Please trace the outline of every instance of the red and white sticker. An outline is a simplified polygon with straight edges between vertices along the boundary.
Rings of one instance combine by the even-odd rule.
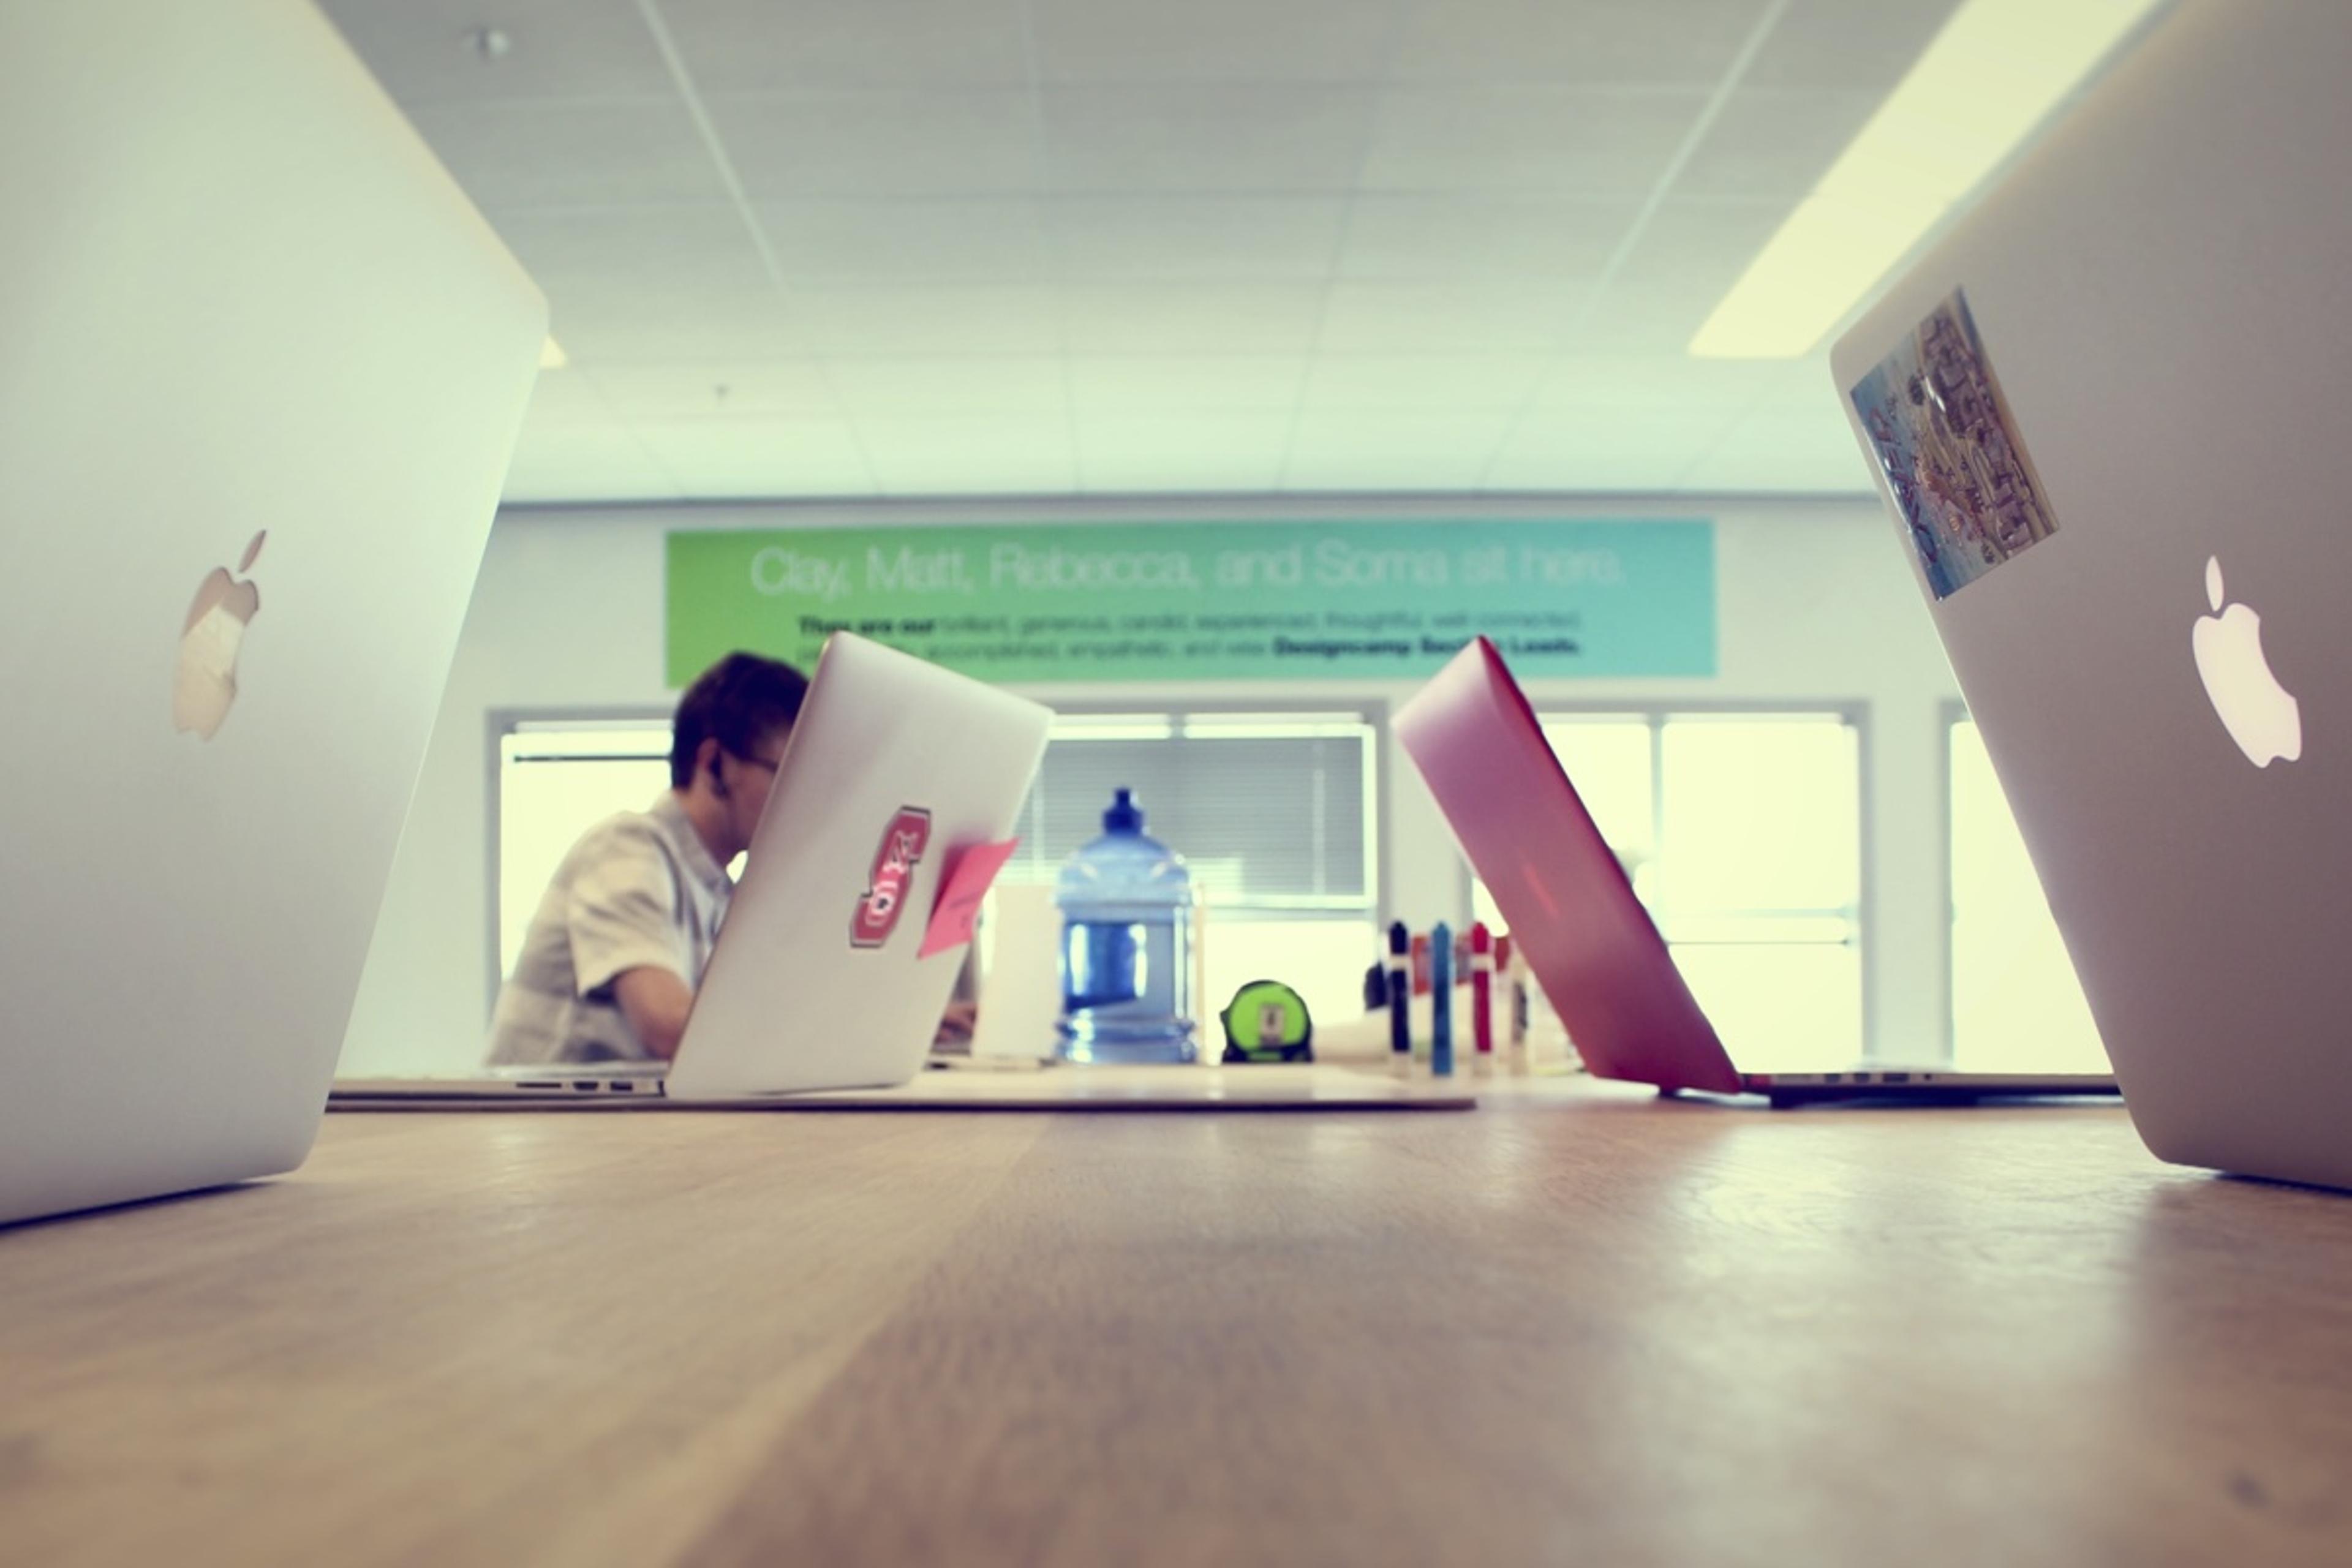
[[[851,946],[857,949],[881,948],[897,928],[910,889],[915,868],[921,861],[930,837],[930,813],[920,808],[900,807],[886,829],[875,858],[866,889],[858,900],[851,923]]]

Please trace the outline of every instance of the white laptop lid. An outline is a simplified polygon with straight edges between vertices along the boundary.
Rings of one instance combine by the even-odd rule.
[[[901,1083],[921,1067],[964,956],[961,949],[918,957],[943,878],[961,850],[1010,838],[1046,746],[1051,711],[1037,704],[850,634],[835,634],[820,658],[667,1084],[670,1097],[687,1099]],[[872,919],[881,862],[894,857],[913,861],[894,908]]]
[[[12,582],[0,642],[0,795],[9,816],[0,863],[0,1221],[265,1174],[298,1164],[314,1135],[403,818],[546,328],[540,296],[330,26],[301,0],[0,0],[0,520]]]
[[[1836,345],[1832,367],[1864,450],[1916,469],[1924,440],[1945,470],[1931,499],[1880,482],[1909,540],[1914,513],[1939,554],[1933,572],[1907,543],[1944,642],[2032,854],[2138,1128],[2159,1156],[2291,1179],[2352,1184],[2352,973],[2343,938],[2352,860],[2352,624],[2343,606],[2352,570],[2342,412],[2352,396],[2352,6],[2304,0],[2186,0]],[[2269,664],[2300,707],[2283,709],[2252,670],[2244,728],[2258,754],[2289,748],[2261,731],[2299,730],[2299,756],[2258,766],[2218,716],[2200,676],[2200,641],[2253,630],[2243,612],[2207,623],[2211,561],[2221,599],[2256,610]],[[2003,424],[1998,442],[1938,431],[1910,384],[1927,363],[1947,424]],[[1990,541],[1952,531],[2006,506],[2007,521]]]

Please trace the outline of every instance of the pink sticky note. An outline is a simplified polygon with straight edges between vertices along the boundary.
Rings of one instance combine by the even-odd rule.
[[[974,924],[982,901],[1001,869],[1017,849],[1018,838],[968,847],[956,852],[945,873],[918,955],[920,959],[966,945],[972,940]]]

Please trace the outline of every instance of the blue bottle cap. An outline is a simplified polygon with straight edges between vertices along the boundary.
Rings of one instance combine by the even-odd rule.
[[[1122,787],[1116,790],[1114,804],[1104,813],[1102,823],[1105,833],[1139,835],[1143,830],[1146,819],[1143,810],[1133,803],[1131,790]]]

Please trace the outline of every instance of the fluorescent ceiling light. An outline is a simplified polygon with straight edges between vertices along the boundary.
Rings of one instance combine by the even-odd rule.
[[[2011,154],[2055,106],[2074,90],[2125,37],[2167,0],[1966,0],[1833,165],[1772,237],[1689,342],[1691,355],[1721,358],[1799,358],[1807,354],[1949,210]]]
[[[568,364],[568,356],[552,336],[549,335],[544,339],[539,359],[539,367],[543,370],[556,370],[565,368]]]

